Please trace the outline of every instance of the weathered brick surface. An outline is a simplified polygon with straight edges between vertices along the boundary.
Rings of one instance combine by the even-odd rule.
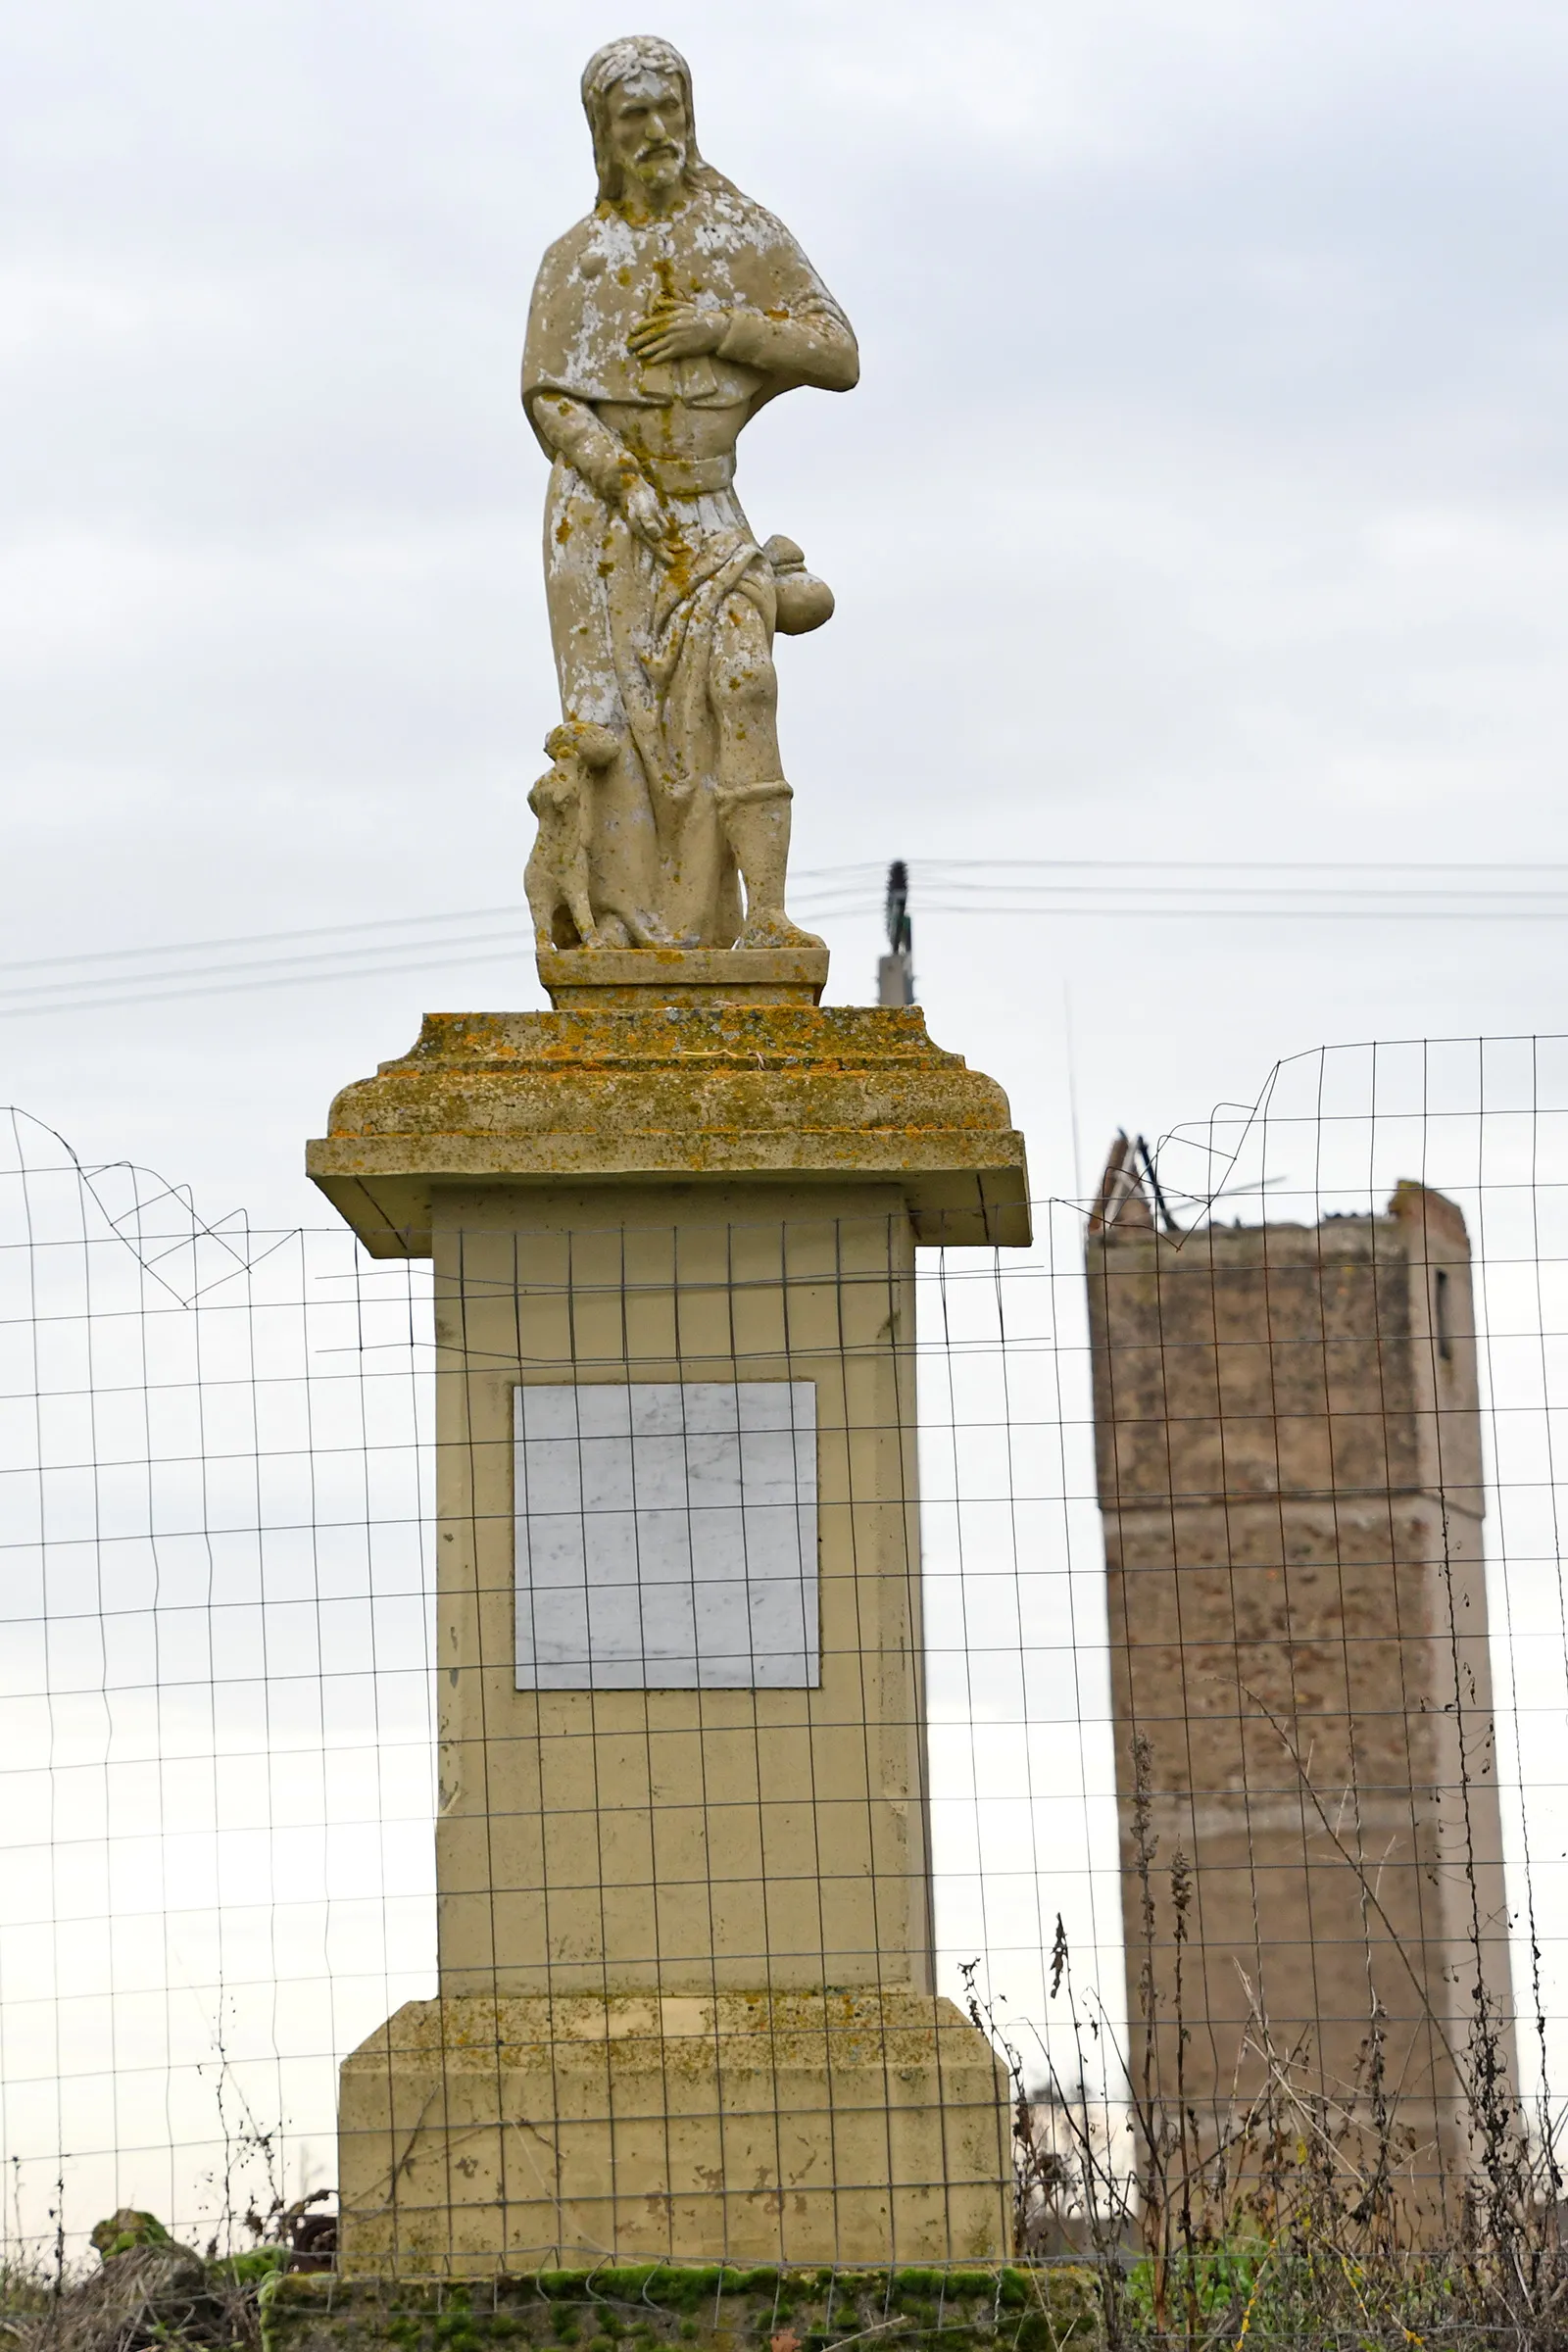
[[[1099,1487],[1105,1533],[1132,2058],[1168,2111],[1179,2090],[1210,2135],[1263,2079],[1256,2019],[1334,2093],[1355,2079],[1375,2000],[1384,2014],[1386,2075],[1398,2088],[1410,2205],[1444,2228],[1445,2183],[1467,2163],[1461,2093],[1479,1984],[1506,2016],[1508,1974],[1482,1544],[1484,1497],[1469,1247],[1460,1211],[1439,1196],[1405,1184],[1383,1216],[1333,1218],[1318,1226],[1217,1227],[1171,1239],[1129,1221],[1091,1238],[1088,1254]],[[1172,1873],[1179,1853],[1193,1874],[1181,1949]],[[1147,1791],[1146,1867],[1140,1860],[1138,1784]]]

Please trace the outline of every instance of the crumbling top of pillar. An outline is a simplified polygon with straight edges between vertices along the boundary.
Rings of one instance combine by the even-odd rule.
[[[573,1185],[643,1178],[735,1184],[861,1180],[903,1188],[918,1242],[1023,1247],[1031,1240],[1025,1152],[1001,1087],[929,1040],[920,1008],[822,1007],[808,1002],[644,1002],[640,1010],[612,1002],[613,991],[599,989],[549,1013],[429,1014],[414,1050],[337,1096],[325,1137],[308,1146],[307,1171],[375,1256],[429,1254],[433,1201],[442,1187]]]
[[[1117,1196],[1114,1153],[1087,1244],[1101,1502],[1106,1513],[1287,1496],[1346,1505],[1390,1494],[1442,1494],[1446,1508],[1480,1517],[1485,1507],[1476,1332],[1468,1237],[1459,1205],[1414,1181],[1400,1181],[1383,1215],[1329,1215],[1314,1226],[1289,1221],[1154,1231],[1141,1184]]]

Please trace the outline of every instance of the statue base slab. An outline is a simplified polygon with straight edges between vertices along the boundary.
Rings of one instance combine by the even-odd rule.
[[[683,1005],[818,1004],[827,979],[830,956],[824,946],[760,950],[564,950],[537,954],[538,974],[556,1009],[581,1007],[638,1009],[655,1004]]]
[[[1004,2258],[1010,2246],[1010,2119],[1005,2073],[987,2041],[951,2001],[909,1991],[465,1997],[408,2004],[344,2062],[341,2075],[339,2268],[346,2273],[479,2276],[625,2258],[809,2264],[981,2261]]]

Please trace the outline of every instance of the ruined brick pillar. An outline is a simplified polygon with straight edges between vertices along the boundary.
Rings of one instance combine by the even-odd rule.
[[[1474,2163],[1464,2084],[1478,2064],[1477,2009],[1489,2012],[1493,2053],[1512,2079],[1511,2004],[1482,1536],[1485,1501],[1469,1243],[1460,1209],[1437,1193],[1401,1182],[1384,1214],[1163,1235],[1116,1153],[1087,1246],[1099,1489],[1105,1537],[1132,2075],[1159,2129],[1187,2128],[1209,2152],[1265,2082],[1264,2033],[1365,2154],[1375,2103],[1368,2059],[1379,2045],[1383,2095],[1395,2100],[1393,2202],[1409,2236],[1434,2237],[1452,2226],[1459,2180]]]

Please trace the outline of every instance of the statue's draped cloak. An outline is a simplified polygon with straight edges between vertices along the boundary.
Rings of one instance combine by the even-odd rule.
[[[534,394],[554,390],[592,404],[661,405],[676,398],[696,407],[747,406],[748,416],[777,393],[815,378],[809,353],[818,336],[854,343],[846,317],[786,226],[706,167],[703,182],[670,218],[634,224],[604,205],[557,241],[546,253],[533,290],[523,367],[522,395],[531,418]],[[762,368],[711,355],[647,368],[628,349],[628,338],[662,297],[691,303],[702,309],[746,310],[776,326]]]
[[[740,926],[739,880],[718,817],[718,738],[708,697],[710,657],[728,600],[743,595],[773,630],[773,579],[732,488],[659,484],[681,542],[673,564],[655,554],[569,463],[555,455],[545,516],[545,582],[564,717],[601,723],[621,737],[622,755],[595,786],[589,840],[590,891],[596,914],[619,914],[635,939],[654,909],[674,934],[705,945],[731,946]],[[800,383],[853,380],[854,338],[846,318],[795,240],[778,220],[705,167],[702,183],[674,216],[635,224],[605,205],[548,250],[533,292],[523,368],[523,399],[536,433],[535,397],[554,392],[590,406],[740,410],[739,425],[773,396]],[[740,314],[719,352],[658,366],[643,366],[627,347],[630,335],[662,298]]]

